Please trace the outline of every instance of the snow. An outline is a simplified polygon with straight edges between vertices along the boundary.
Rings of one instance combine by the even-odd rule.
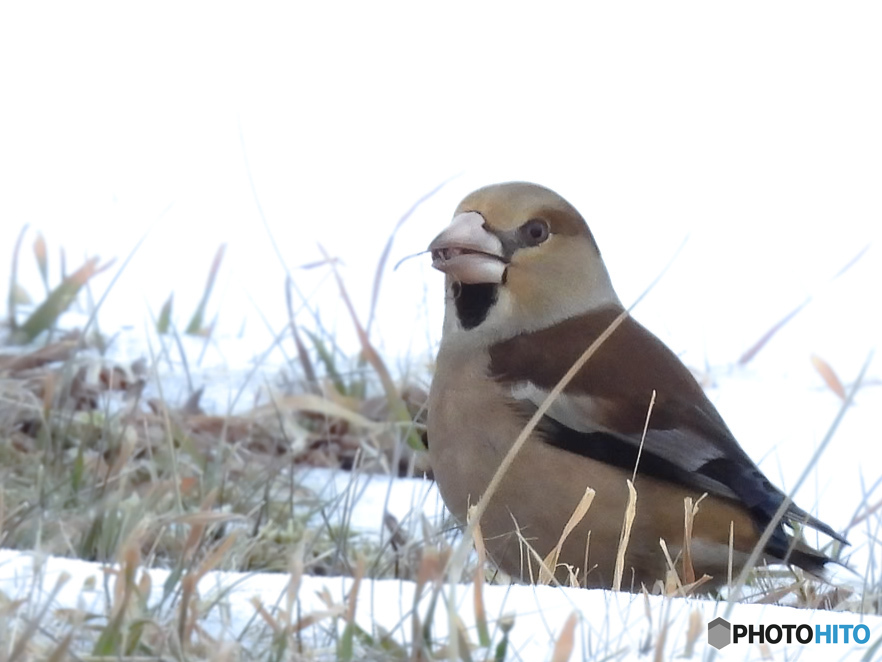
[[[579,614],[573,660],[608,655],[613,659],[633,659],[642,651],[661,645],[669,658],[692,648],[694,657],[707,658],[706,623],[724,612],[728,604],[696,599],[668,599],[574,589],[518,586],[485,586],[484,597],[495,645],[501,638],[500,621],[514,617],[516,625],[509,633],[513,659],[547,660],[570,613]],[[842,405],[813,370],[788,371],[773,343],[747,366],[710,370],[708,392],[750,454],[780,486],[791,489]],[[863,489],[878,479],[879,465],[861,460],[879,443],[877,412],[882,410],[882,388],[863,386],[821,461],[796,495],[796,501],[842,531],[864,498]],[[298,478],[325,502],[343,504],[329,514],[364,535],[382,535],[384,513],[389,512],[412,532],[424,521],[439,530],[447,517],[438,492],[431,481],[353,474],[322,469],[307,469]],[[23,599],[31,614],[43,605],[61,576],[70,576],[51,601],[52,613],[76,608],[94,614],[107,614],[115,576],[98,564],[0,549],[0,591],[8,600]],[[208,386],[202,405],[219,414],[267,402],[284,361],[274,363],[242,339],[215,339],[206,345],[203,339],[183,338],[181,345],[195,386]],[[254,597],[267,607],[284,607],[286,578],[277,574],[210,572],[199,581],[200,606],[208,610],[201,624],[217,640],[257,646],[269,636],[263,619],[255,617]],[[359,592],[356,622],[370,634],[385,629],[400,641],[411,640],[411,614],[416,587],[410,582],[364,580]],[[163,393],[168,401],[188,393],[178,346],[149,332],[123,331],[116,337],[104,360],[124,364],[158,355],[157,348],[166,342],[169,352],[156,362],[146,395]],[[882,634],[882,617],[737,603],[728,620],[747,625],[778,623],[868,625],[872,634],[869,644],[835,644],[835,659],[860,659]],[[297,593],[298,615],[331,610],[319,596],[325,590],[340,611],[352,586],[351,578],[307,577],[303,577]],[[859,575],[838,572],[836,582],[861,590],[860,577],[871,575],[867,564],[880,565],[871,520],[847,533],[852,543],[850,563]],[[433,635],[442,639],[449,630],[449,615],[454,612],[476,642],[472,586],[444,586],[443,596],[456,609],[440,608],[434,614]],[[829,660],[830,646],[793,644],[770,645],[772,659]],[[334,628],[343,626],[329,617],[301,633],[305,641],[321,649],[332,644]],[[765,654],[757,645],[738,645],[720,652],[721,659],[758,659]],[[153,583],[148,605],[159,601],[168,570],[148,569]],[[418,608],[424,617],[430,601],[425,595]],[[873,504],[881,498],[877,490],[868,500]],[[845,383],[853,381],[855,374],[842,374]]]
[[[608,655],[613,659],[633,659],[642,651],[662,646],[666,659],[693,649],[692,657],[706,659],[711,653],[705,634],[706,623],[725,611],[728,603],[694,599],[669,599],[576,589],[520,586],[484,586],[484,598],[494,644],[501,640],[500,622],[513,617],[516,625],[509,633],[513,659],[547,660],[571,612],[578,614],[573,660]],[[810,372],[799,375],[775,373],[772,360],[712,373],[709,392],[760,465],[784,488],[791,486],[840,407],[840,400]],[[298,475],[303,485],[328,502],[346,502],[332,517],[347,518],[354,531],[377,536],[387,511],[412,530],[424,519],[438,529],[446,515],[437,489],[430,481],[352,474],[324,469],[305,469]],[[859,477],[872,484],[879,466],[862,462],[857,447],[869,452],[878,435],[874,413],[882,410],[882,388],[864,387],[826,454],[796,499],[840,530],[847,525],[862,496]],[[0,549],[0,592],[8,599],[24,599],[31,614],[41,607],[61,576],[70,576],[50,603],[53,610],[77,609],[96,614],[106,614],[115,576],[99,564]],[[286,579],[278,574],[210,572],[199,581],[200,606],[207,611],[201,624],[213,638],[245,646],[268,641],[267,625],[255,613],[254,598],[269,608],[284,608]],[[264,378],[252,378],[242,390],[244,376],[251,373],[240,340],[217,341],[208,353],[200,340],[183,339],[191,369],[203,353],[202,368],[192,370],[196,384],[211,384],[221,411],[226,411],[231,390],[240,391],[242,402],[260,402],[269,387],[271,366],[261,366]],[[368,632],[388,631],[400,641],[410,640],[412,606],[417,587],[411,582],[364,580],[359,591],[355,621]],[[860,659],[882,634],[882,617],[736,603],[729,617],[730,622],[747,624],[867,624],[872,634],[869,644],[835,644],[834,659]],[[341,614],[352,586],[352,578],[303,577],[297,593],[298,615],[334,610],[320,596],[324,590]],[[439,607],[434,615],[433,635],[443,639],[453,612],[469,630],[469,641],[477,641],[471,585],[444,586],[442,605],[456,604],[454,611]],[[773,644],[766,650],[774,659],[831,660],[831,646]],[[332,644],[334,631],[343,624],[328,617],[301,633],[304,641],[322,649]],[[853,545],[852,563],[863,577],[868,558],[867,540],[874,532],[860,527],[848,533]],[[180,366],[173,361],[159,361],[156,372],[166,392],[184,388]],[[122,333],[107,360],[128,361],[139,358],[137,334]],[[738,645],[720,652],[721,659],[759,659],[766,654],[758,645]],[[168,570],[148,569],[153,584],[148,604],[159,602]],[[859,587],[859,578],[844,573],[837,580]],[[425,594],[418,610],[424,618],[430,603]],[[230,380],[217,378],[226,369]],[[764,437],[774,443],[762,446]],[[143,345],[141,355],[150,355]]]
[[[830,7],[791,2],[722,4],[677,2],[526,7],[449,4],[439,11],[375,3],[346,9],[308,5],[244,10],[153,5],[149,9],[5,6],[0,13],[0,182],[0,292],[7,292],[12,246],[23,223],[32,224],[19,263],[19,282],[36,297],[43,289],[27,250],[39,230],[50,245],[50,278],[57,281],[58,249],[65,248],[69,272],[87,255],[123,258],[145,234],[146,240],[111,292],[99,318],[103,330],[119,333],[107,358],[124,363],[158,357],[147,392],[175,403],[190,395],[177,345],[152,333],[150,319],[172,292],[179,326],[197,305],[212,256],[221,242],[228,247],[207,316],[219,320],[213,340],[181,338],[204,408],[223,415],[266,402],[293,352],[287,330],[284,282],[289,273],[306,297],[296,320],[311,329],[317,315],[346,352],[356,352],[355,334],[326,268],[303,268],[321,259],[320,243],[335,257],[361,320],[366,321],[377,258],[400,215],[438,182],[461,173],[415,213],[397,235],[388,264],[424,249],[466,192],[491,182],[527,178],[560,191],[587,216],[623,302],[634,301],[687,236],[685,250],[634,314],[703,377],[710,397],[751,457],[785,491],[793,487],[842,406],[811,364],[820,356],[848,387],[882,337],[882,256],[880,252],[882,118],[880,7],[869,4]],[[512,643],[522,659],[546,659],[570,611],[579,612],[576,658],[634,658],[665,629],[665,659],[683,652],[689,615],[697,610],[702,628],[725,604],[548,588],[487,586],[484,592],[491,618],[516,613]],[[862,502],[879,503],[881,490],[865,494],[881,477],[882,357],[877,356],[822,459],[795,495],[796,503],[842,531]],[[372,337],[388,360],[419,373],[430,362],[440,334],[441,279],[424,256],[386,269]],[[63,571],[72,575],[51,606],[106,611],[103,568],[82,562],[0,549],[0,592],[36,611]],[[366,533],[378,532],[386,508],[401,521],[414,510],[438,524],[444,511],[431,483],[360,477],[352,524]],[[226,586],[229,610],[213,609],[213,633],[230,642],[254,615],[251,596],[275,605],[282,589],[281,577],[210,572],[199,584],[203,598]],[[375,621],[396,632],[415,587],[386,580],[363,583],[356,617],[365,628]],[[743,622],[858,623],[859,615],[738,604],[732,615]],[[849,531],[853,566],[862,577],[880,567],[878,535],[870,520]],[[773,659],[858,659],[867,646],[771,646]],[[339,605],[352,580],[305,577],[298,593],[302,612],[325,608],[315,594],[325,586]],[[812,299],[748,365],[736,366],[737,357],[808,296]],[[315,471],[305,479],[325,494],[352,490],[350,476]],[[456,587],[457,615],[473,627],[468,586]],[[720,653],[721,659],[759,659],[756,646],[733,646]],[[709,657],[703,630],[697,637],[695,656]],[[876,642],[882,637],[880,618],[866,616]],[[867,245],[864,256],[841,276],[836,274]],[[97,295],[110,283],[107,273],[94,283]],[[166,571],[151,569],[155,593]],[[448,614],[439,613],[437,631],[444,633]]]
[[[515,620],[510,633],[511,659],[547,660],[569,615],[578,614],[573,659],[634,659],[642,652],[660,647],[666,660],[692,650],[692,659],[707,659],[712,650],[706,640],[706,622],[724,614],[728,603],[707,600],[636,595],[596,590],[516,585],[483,587],[483,598],[492,640],[499,643],[501,622]],[[26,600],[24,609],[35,614],[58,588],[51,600],[52,613],[70,609],[96,615],[108,613],[116,575],[109,566],[31,553],[0,550],[0,595]],[[288,578],[277,574],[209,572],[197,584],[203,629],[218,642],[235,642],[252,650],[269,637],[267,624],[255,616],[257,602],[276,614],[287,605]],[[761,605],[736,604],[727,617],[732,623],[749,625],[766,624],[851,625],[866,624],[872,634],[868,644],[794,645],[772,644],[765,651],[756,645],[736,644],[722,651],[721,659],[795,659],[806,660],[861,659],[882,634],[882,617]],[[376,634],[383,629],[403,644],[410,639],[416,586],[411,582],[388,580],[364,581],[359,589],[355,620],[365,631]],[[344,612],[354,580],[346,577],[302,577],[296,593],[298,616],[337,610],[338,616]],[[452,613],[468,628],[470,641],[476,641],[473,587],[468,585],[446,585],[432,622],[434,636],[444,638]],[[381,516],[389,480],[373,476],[356,504],[357,513],[352,520],[362,525]],[[423,500],[427,489],[426,481],[394,481],[391,507]],[[304,642],[320,650],[334,642],[328,633],[331,619],[325,619],[301,633]],[[169,571],[161,569],[141,570],[151,577],[150,607],[159,603]],[[425,590],[418,611],[423,622],[426,618],[431,590]]]
[[[549,587],[485,586],[484,597],[495,645],[501,636],[499,620],[514,617],[516,625],[509,634],[513,659],[547,659],[570,613],[579,614],[574,660],[608,654],[614,659],[632,659],[648,647],[662,646],[666,657],[679,655],[692,645],[695,656],[708,657],[705,624],[725,611],[727,603],[693,599],[668,599]],[[773,344],[747,366],[710,370],[708,392],[748,451],[777,483],[786,489],[793,486],[842,404],[812,370],[788,371]],[[863,461],[879,442],[877,412],[882,410],[882,388],[863,386],[826,452],[795,500],[841,531],[847,526],[864,497],[862,490],[879,478],[879,464]],[[329,516],[346,519],[354,530],[366,535],[381,535],[384,513],[389,512],[413,532],[423,519],[437,529],[443,525],[446,514],[436,487],[430,481],[352,474],[322,469],[307,469],[298,476],[304,485],[329,503],[344,504]],[[77,608],[93,614],[106,614],[115,576],[100,565],[3,549],[0,553],[0,592],[8,599],[24,599],[31,614],[44,604],[60,576],[70,575],[51,603],[52,611]],[[215,339],[206,346],[204,339],[183,338],[181,343],[195,386],[209,386],[203,405],[219,414],[268,401],[278,371],[287,364],[262,360],[264,353],[240,339]],[[261,642],[268,637],[264,622],[255,616],[254,597],[267,606],[284,605],[285,578],[276,574],[210,572],[199,581],[200,602],[208,611],[202,624],[210,635],[222,641]],[[355,618],[366,631],[376,633],[383,628],[402,641],[409,640],[415,586],[408,582],[363,580]],[[869,644],[836,644],[835,659],[859,659],[882,634],[882,617],[737,603],[729,618],[734,623],[867,624],[872,634]],[[304,576],[296,596],[299,615],[330,609],[318,595],[326,588],[334,605],[345,605],[352,579]],[[875,534],[870,522],[847,533],[852,543],[850,563],[859,576],[840,571],[836,581],[860,589],[860,578],[869,574],[868,563],[879,567],[878,544],[870,546]],[[442,639],[449,630],[449,613],[455,613],[476,640],[471,585],[444,586],[443,595],[456,608],[436,610],[433,633]],[[156,355],[162,340],[150,332],[121,331],[104,359],[125,364]],[[187,393],[177,346],[170,346],[167,355],[157,362],[146,395],[161,389],[167,399]],[[830,646],[770,645],[772,659],[830,660]],[[304,640],[320,648],[328,646],[335,621],[329,617],[303,632]],[[739,645],[722,650],[720,659],[757,659],[764,654],[756,645]],[[160,599],[168,570],[147,569],[152,579],[151,605]],[[419,611],[424,617],[429,603],[424,595]],[[873,504],[881,498],[877,490],[868,500]],[[842,374],[845,383],[853,381],[855,374]],[[660,644],[659,632],[668,633]],[[693,643],[688,643],[691,622]]]

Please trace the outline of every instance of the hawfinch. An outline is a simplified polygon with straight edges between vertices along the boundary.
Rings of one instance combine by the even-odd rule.
[[[574,568],[581,586],[611,587],[629,494],[627,483],[636,468],[636,510],[624,559],[621,588],[636,590],[665,579],[669,567],[659,539],[675,564],[684,547],[684,498],[701,499],[693,521],[690,552],[695,577],[712,576],[708,589],[724,585],[731,568],[737,574],[785,497],[745,453],[690,372],[671,350],[630,316],[625,318],[556,398],[515,457],[479,521],[487,552],[502,570],[526,581],[538,579],[539,560],[548,558],[589,486],[596,492],[592,504],[561,548],[555,573],[562,581]],[[460,203],[449,226],[429,245],[434,267],[446,274],[446,306],[443,331],[428,407],[428,447],[434,475],[446,506],[462,522],[481,497],[508,450],[551,390],[584,352],[623,311],[592,234],[579,212],[553,191],[530,183],[505,183],[476,190]],[[759,563],[790,563],[817,574],[830,559],[792,536],[783,524],[806,524],[846,544],[844,537],[793,504],[763,550]],[[647,415],[653,391],[657,394],[647,423]]]

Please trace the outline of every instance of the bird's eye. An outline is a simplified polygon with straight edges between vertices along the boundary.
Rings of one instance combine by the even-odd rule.
[[[539,219],[531,219],[522,225],[519,230],[522,240],[526,246],[535,246],[541,244],[549,237],[549,227],[546,221]]]

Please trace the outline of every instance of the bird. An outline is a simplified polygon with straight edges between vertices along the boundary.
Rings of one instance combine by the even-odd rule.
[[[742,568],[785,498],[744,451],[689,369],[665,344],[627,313],[614,288],[592,232],[577,209],[554,191],[530,182],[510,182],[485,186],[463,198],[450,223],[429,245],[433,267],[445,273],[445,313],[428,403],[426,441],[434,478],[448,510],[463,525],[524,427],[565,373],[618,317],[625,316],[549,406],[492,493],[478,522],[486,551],[497,566],[516,580],[536,582],[541,575],[541,560],[548,559],[588,488],[595,492],[587,511],[564,541],[551,572],[559,582],[576,577],[580,587],[661,590],[673,564],[688,554],[695,576],[703,579],[702,591],[717,590]],[[759,564],[789,564],[820,578],[832,558],[806,544],[796,532],[805,525],[848,545],[843,535],[790,502],[761,552]],[[632,476],[637,501],[618,581],[614,579]],[[698,504],[687,545],[684,510],[687,496]]]

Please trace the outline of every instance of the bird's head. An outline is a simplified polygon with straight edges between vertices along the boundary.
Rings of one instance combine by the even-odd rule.
[[[479,335],[486,341],[496,341],[522,333],[545,328],[565,319],[608,305],[621,305],[612,285],[595,241],[585,221],[576,209],[555,192],[535,184],[516,182],[488,186],[471,193],[458,206],[451,223],[429,246],[435,268],[446,274],[447,308],[445,318],[445,334],[466,331],[472,336]]]

